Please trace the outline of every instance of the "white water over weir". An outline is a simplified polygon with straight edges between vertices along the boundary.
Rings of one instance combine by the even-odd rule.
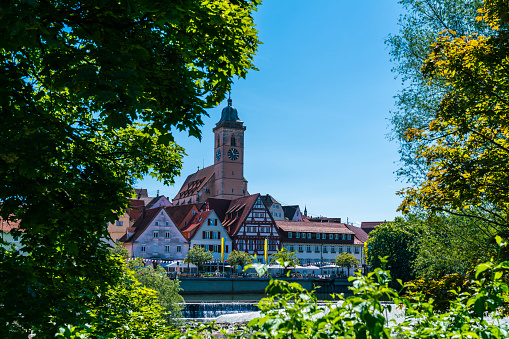
[[[212,302],[186,302],[182,311],[182,317],[189,319],[215,318],[222,315],[230,314],[234,314],[259,311],[259,309],[256,305],[257,302],[253,301],[254,302],[220,302],[216,303]]]

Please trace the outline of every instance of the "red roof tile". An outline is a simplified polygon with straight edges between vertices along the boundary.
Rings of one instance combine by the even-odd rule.
[[[174,222],[177,227],[181,227],[180,226],[188,215],[196,206],[193,204],[187,204],[185,205],[181,205],[166,207],[165,210]]]
[[[255,203],[260,194],[255,194],[253,195],[245,196],[232,201],[229,208],[226,212],[224,222],[223,220],[223,225],[230,235],[230,236],[234,236],[239,231],[240,227],[249,214]]]
[[[319,223],[303,221],[302,222],[296,221],[276,220],[275,222],[278,228],[286,232],[305,232],[316,233],[351,234],[355,234],[345,224],[341,223]]]
[[[185,198],[195,195],[210,179],[214,174],[214,165],[211,165],[196,172],[192,174],[187,177],[179,192],[175,197],[174,200]]]
[[[352,231],[355,233],[355,237],[361,242],[363,243],[367,241],[368,235],[362,228],[351,225],[346,224],[346,228],[347,227]]]
[[[232,202],[232,200],[223,199],[215,198],[208,198],[204,204],[201,208],[202,209],[207,210],[205,209],[214,210],[220,221],[223,222],[225,218],[226,213],[230,206]]]
[[[127,237],[127,233],[122,236],[118,241],[125,243],[131,243],[135,241],[146,229],[162,209],[162,207],[157,207],[159,208],[149,209],[145,210],[145,215],[138,218],[134,224],[133,223],[134,233],[129,237]]]

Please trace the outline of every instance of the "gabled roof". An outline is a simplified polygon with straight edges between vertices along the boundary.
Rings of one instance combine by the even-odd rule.
[[[363,243],[367,241],[368,235],[362,228],[351,225],[345,224],[348,229],[354,232],[357,239]]]
[[[215,198],[208,198],[201,208],[201,209],[206,210],[206,209],[213,210],[214,210],[220,221],[223,222],[225,218],[226,213],[228,210],[232,202],[232,200],[223,199]]]
[[[195,195],[198,191],[202,189],[205,184],[211,179],[214,174],[214,165],[211,165],[196,172],[192,174],[187,177],[179,192],[173,200],[177,200]]]
[[[345,224],[341,223],[316,223],[301,221],[296,221],[276,220],[275,222],[278,228],[285,232],[303,232],[318,233],[322,233],[355,234]]]
[[[299,207],[298,205],[293,205],[289,206],[282,206],[284,213],[284,217],[287,218],[289,219],[287,220],[292,220],[295,215],[296,212]]]
[[[120,242],[127,243],[131,243],[135,241],[147,228],[163,208],[159,207],[157,208],[145,210],[145,214],[138,218],[133,225],[134,233],[128,238],[128,233],[124,234],[119,240]]]
[[[158,201],[164,198],[165,199],[166,199],[163,194],[162,196],[158,196],[153,198],[152,199],[151,201],[147,203],[145,207],[148,209],[152,208]]]
[[[188,224],[188,225],[181,229],[182,234],[183,233],[188,232],[189,236],[185,238],[188,240],[192,239],[198,230],[200,228],[211,213],[212,211],[208,210],[210,211],[204,211],[200,212],[193,216],[193,217]]]
[[[225,228],[228,232],[230,236],[235,235],[239,230],[241,225],[248,216],[260,194],[253,194],[255,195],[244,196],[232,201],[229,208],[226,212],[224,221],[222,223]]]
[[[148,193],[147,189],[134,189],[135,193],[137,199],[145,198],[148,197]]]
[[[174,222],[177,227],[182,223],[191,210],[195,207],[197,207],[193,204],[187,204],[185,205],[181,205],[165,207],[165,210]]]
[[[145,204],[143,200],[134,199],[130,199],[129,204],[130,204],[130,208],[128,208],[127,212],[128,212],[130,219],[136,220],[140,217],[143,211],[144,205]]]
[[[267,194],[268,195],[261,195],[260,197],[262,202],[267,208],[268,210],[273,204],[277,204],[280,205],[280,203],[275,200],[271,195]]]

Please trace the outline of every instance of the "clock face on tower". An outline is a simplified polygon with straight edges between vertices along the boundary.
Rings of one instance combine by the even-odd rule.
[[[237,160],[239,156],[239,152],[238,150],[234,148],[230,148],[227,154],[229,159],[232,160]]]
[[[221,157],[221,151],[218,149],[216,153],[216,160],[219,161]]]

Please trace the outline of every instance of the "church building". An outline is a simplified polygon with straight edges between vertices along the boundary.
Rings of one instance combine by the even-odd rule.
[[[215,198],[233,200],[248,195],[247,188],[247,181],[244,177],[243,169],[244,163],[244,132],[246,128],[238,116],[237,109],[232,106],[232,101],[229,97],[227,107],[223,108],[221,118],[213,130],[215,135],[214,142],[214,165],[209,166],[200,170],[188,176],[180,190],[172,201],[174,205],[201,203],[205,202],[209,198]]]

